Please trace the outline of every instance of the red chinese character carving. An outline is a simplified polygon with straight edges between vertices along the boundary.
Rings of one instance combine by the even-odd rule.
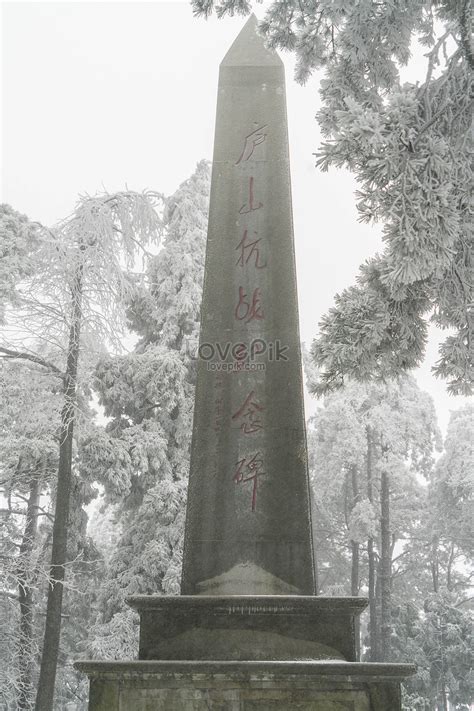
[[[261,237],[253,241],[249,241],[248,236],[248,230],[245,230],[242,240],[236,248],[236,250],[240,250],[240,256],[236,263],[242,267],[249,262],[252,256],[255,258],[254,265],[257,269],[265,268],[268,263],[260,264],[260,248],[256,246],[261,241]],[[254,232],[255,236],[258,232]]]
[[[240,321],[245,320],[247,323],[253,320],[264,320],[264,315],[261,303],[260,289],[258,288],[254,289],[251,301],[249,300],[247,295],[244,291],[244,287],[239,286],[239,300],[234,312],[235,318]]]
[[[238,160],[235,165],[238,165],[241,161],[245,161],[249,160],[252,155],[254,151],[255,147],[259,145],[265,141],[267,134],[263,132],[267,125],[263,125],[255,130],[251,133],[245,137],[245,141],[243,150]]]
[[[252,390],[248,395],[242,405],[237,412],[232,415],[232,420],[241,420],[240,429],[246,434],[251,434],[263,429],[263,421],[261,413],[264,411],[264,407],[259,404],[255,396],[255,392]]]
[[[254,194],[253,192],[254,178],[250,176],[249,181],[249,196],[248,203],[244,203],[244,204],[239,210],[239,214],[247,214],[251,212],[259,209],[263,207],[263,203],[259,202],[256,206],[254,203]]]
[[[249,481],[253,481],[252,501],[252,511],[256,511],[257,477],[267,474],[263,469],[264,464],[259,451],[250,458],[246,457],[237,462],[233,479],[235,483],[241,483]]]

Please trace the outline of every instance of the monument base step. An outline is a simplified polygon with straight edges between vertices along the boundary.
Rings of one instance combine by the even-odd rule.
[[[253,661],[264,660],[293,661],[335,659],[353,662],[357,661],[355,621],[369,602],[363,597],[333,597],[290,595],[264,595],[182,596],[138,596],[126,601],[140,613],[140,628],[139,660],[204,660]]]
[[[401,711],[400,681],[415,672],[415,666],[400,664],[384,664],[330,661],[297,662],[253,661],[248,662],[169,661],[101,662],[81,661],[74,666],[90,677],[89,711],[358,711]]]

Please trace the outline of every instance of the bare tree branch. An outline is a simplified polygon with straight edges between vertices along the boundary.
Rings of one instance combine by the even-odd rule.
[[[52,363],[44,359],[40,356],[26,352],[16,351],[0,346],[0,353],[6,358],[27,360],[40,365],[50,370],[62,379],[65,377],[59,368]]]

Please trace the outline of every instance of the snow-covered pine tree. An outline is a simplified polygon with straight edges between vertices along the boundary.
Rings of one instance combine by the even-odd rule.
[[[448,711],[452,708],[460,710],[468,710],[474,697],[474,682],[472,672],[472,651],[474,644],[472,609],[465,607],[456,593],[443,590],[442,592],[428,596],[425,601],[423,613],[416,628],[416,638],[428,661],[429,691],[430,700],[439,711]]]
[[[412,570],[406,570],[410,580],[419,578],[420,568],[425,569],[425,579],[421,588],[422,597],[416,613],[410,612],[407,605],[400,605],[397,616],[395,643],[396,661],[406,659],[408,649],[419,669],[417,677],[407,682],[407,710],[424,711],[420,696],[428,701],[431,708],[445,711],[449,708],[466,709],[474,697],[474,683],[470,669],[472,649],[472,576],[474,552],[474,507],[473,503],[474,479],[474,452],[473,448],[474,408],[471,403],[451,413],[442,456],[438,459],[429,479],[424,526],[421,527],[416,559],[412,555]]]
[[[53,514],[58,463],[58,443],[62,397],[61,380],[50,375],[42,366],[31,361],[0,359],[0,429],[2,442],[0,464],[0,495],[2,502],[0,510],[0,601],[2,605],[0,640],[0,706],[23,711],[33,709],[49,576]],[[96,590],[91,582],[96,576],[96,555],[86,535],[85,526],[87,517],[83,508],[95,493],[89,482],[80,481],[73,466],[70,512],[68,523],[68,580],[64,595],[61,653],[59,660],[56,701],[59,707],[73,698],[77,700],[81,680],[71,666],[91,616],[90,604]],[[80,435],[92,415],[81,392],[80,403],[81,416],[74,442],[74,453],[80,446]]]
[[[1,546],[0,569],[2,613],[0,619],[0,706],[19,710],[32,709],[35,677],[37,673],[37,656],[41,633],[38,627],[38,610],[44,598],[44,583],[47,576],[47,553],[49,549],[50,527],[48,523],[50,509],[44,495],[50,488],[57,469],[57,441],[56,432],[59,425],[61,401],[61,383],[53,380],[36,364],[24,362],[7,362],[0,360],[0,429],[2,441],[0,467],[0,536]]]
[[[324,71],[321,86],[322,107],[317,116],[325,139],[316,156],[321,169],[345,166],[354,173],[359,184],[357,203],[361,221],[382,221],[385,250],[362,266],[356,284],[335,297],[335,305],[323,319],[311,353],[322,370],[316,392],[323,393],[340,386],[345,377],[360,379],[379,375],[392,376],[419,365],[424,353],[429,319],[451,331],[441,346],[435,373],[446,380],[452,393],[470,393],[474,379],[473,254],[474,227],[470,197],[473,178],[472,86],[474,65],[473,10],[471,0],[411,0],[404,2],[361,0],[275,0],[270,3],[260,29],[271,47],[294,51],[297,58],[296,79],[303,83],[314,70]],[[215,7],[217,15],[251,12],[250,0],[191,0],[196,14],[209,15]],[[415,40],[426,50],[426,70],[416,84],[400,83],[400,66],[408,63]]]
[[[404,711],[424,711],[429,708],[438,711],[468,711],[474,697],[474,683],[472,673],[472,650],[474,643],[472,617],[472,606],[456,592],[448,591],[445,587],[438,592],[427,594],[421,606],[416,609],[412,604],[397,609],[397,623],[394,641],[397,646],[395,661],[410,659],[417,664],[418,674],[406,681],[403,707]]]
[[[163,248],[149,263],[146,287],[129,308],[130,327],[139,339],[132,353],[120,357],[103,359],[96,369],[95,388],[109,420],[105,428],[98,428],[85,450],[81,466],[90,471],[100,472],[108,502],[113,502],[120,531],[116,546],[109,559],[106,581],[101,592],[101,616],[91,633],[88,646],[90,653],[101,658],[135,657],[135,628],[132,610],[123,602],[127,596],[137,594],[173,594],[179,591],[182,542],[194,398],[195,354],[198,338],[210,184],[210,165],[202,160],[194,172],[165,203],[164,222],[166,237]]]
[[[81,404],[81,398],[97,356],[107,345],[118,345],[124,317],[124,303],[136,290],[135,280],[131,274],[137,254],[147,243],[160,238],[161,220],[155,209],[157,195],[129,192],[81,197],[73,214],[51,229],[32,223],[8,206],[0,205],[0,234],[1,240],[0,271],[11,275],[0,295],[4,307],[2,327],[0,331],[0,357],[9,362],[23,362],[37,366],[59,386],[61,405],[56,437],[58,452],[57,472],[50,490],[53,512],[51,543],[51,565],[48,579],[44,637],[36,696],[36,711],[51,711],[54,705],[54,693],[59,654],[64,583],[71,544],[70,532],[81,517],[80,508],[70,505],[78,502],[74,494],[82,489],[75,479],[73,463],[81,410],[87,410],[87,396]],[[34,522],[34,517],[26,515],[25,534]]]
[[[320,593],[325,594],[363,594],[371,597],[371,620],[376,633],[367,636],[367,644],[374,646],[376,657],[381,653],[384,592],[381,579],[383,558],[382,503],[382,474],[389,472],[390,591],[389,596],[391,661],[417,663],[419,673],[404,684],[404,711],[424,711],[428,708],[446,711],[448,699],[453,708],[464,709],[473,696],[472,680],[468,670],[472,636],[471,571],[472,567],[472,486],[474,471],[472,440],[473,408],[468,405],[452,414],[443,454],[433,466],[430,453],[439,440],[431,399],[418,390],[413,380],[408,380],[387,385],[350,383],[342,390],[328,396],[312,420],[308,433],[312,490],[316,507],[315,534],[318,550]],[[382,451],[380,433],[392,452]],[[371,496],[367,494],[371,477]]]
[[[406,572],[411,570],[407,561],[413,556],[424,513],[424,491],[418,480],[418,474],[429,476],[432,465],[432,452],[439,439],[433,403],[428,395],[420,391],[412,377],[403,377],[400,381],[381,384],[350,383],[342,390],[327,397],[323,406],[314,417],[309,432],[311,483],[316,506],[315,529],[321,593],[356,594],[367,592],[370,604],[370,657],[372,661],[390,658],[390,640],[392,632],[392,611],[400,599],[423,600],[423,584],[429,583],[428,572],[421,581],[405,583]]]
[[[474,552],[474,405],[468,402],[464,407],[452,412],[444,445],[444,453],[437,462],[430,483],[430,519],[433,538],[432,563],[433,591],[437,592],[442,586],[450,590],[468,589],[472,581],[467,571],[473,570]],[[463,575],[459,571],[464,571],[464,584]]]
[[[30,221],[27,216],[20,213],[7,204],[2,204],[0,208],[0,324],[5,323],[5,310],[8,304],[16,302],[18,282],[32,275],[38,266],[35,259],[36,252],[41,242],[41,225]]]

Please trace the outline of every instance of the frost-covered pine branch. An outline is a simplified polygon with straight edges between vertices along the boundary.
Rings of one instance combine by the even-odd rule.
[[[359,185],[356,197],[361,221],[383,223],[384,252],[361,267],[357,283],[336,296],[335,305],[323,319],[312,352],[322,374],[316,390],[320,394],[340,386],[345,378],[390,377],[419,364],[423,358],[429,320],[451,332],[442,344],[434,373],[446,381],[450,392],[470,394],[474,380],[474,281],[472,188],[473,180],[473,77],[472,4],[465,0],[392,2],[312,0],[273,0],[259,27],[269,46],[296,54],[296,79],[303,84],[313,72],[321,72],[321,108],[317,116],[325,140],[316,153],[319,168],[346,167],[354,173]],[[425,73],[416,84],[400,83],[400,68],[408,63],[415,42],[427,49]],[[191,0],[196,14],[247,12],[246,5],[230,0]]]

